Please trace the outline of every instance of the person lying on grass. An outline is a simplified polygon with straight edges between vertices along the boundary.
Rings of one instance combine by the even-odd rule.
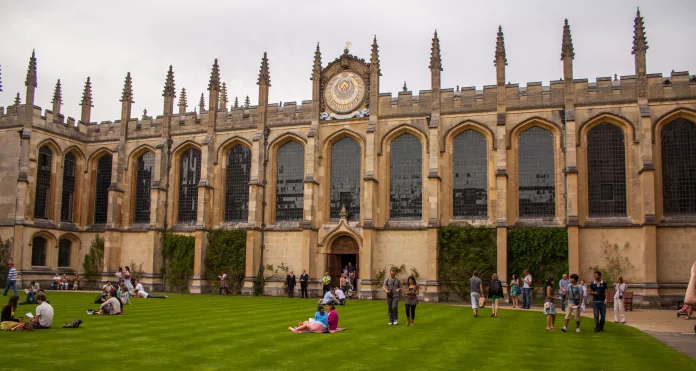
[[[311,318],[306,321],[302,322],[298,322],[298,326],[296,328],[288,327],[288,331],[289,330],[296,333],[307,332],[320,332],[318,333],[326,332],[329,326],[327,313],[324,310],[324,305],[319,304],[316,312],[314,318]]]
[[[153,295],[148,293],[144,291],[142,284],[138,281],[136,279],[136,287],[134,291],[134,297],[149,298],[166,299],[167,297],[165,294],[164,296],[158,295]]]
[[[115,315],[122,314],[122,305],[120,301],[117,297],[117,293],[114,291],[109,292],[109,299],[105,301],[105,302],[101,304],[100,309],[96,314],[102,315],[103,314],[108,314]]]

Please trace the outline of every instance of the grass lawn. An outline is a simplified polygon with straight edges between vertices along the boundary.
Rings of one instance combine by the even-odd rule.
[[[0,348],[3,355],[0,369],[25,370],[85,370],[89,369],[150,370],[250,370],[370,369],[395,370],[467,369],[516,370],[695,370],[696,362],[634,328],[607,323],[605,333],[594,334],[592,320],[582,318],[583,333],[561,333],[561,315],[557,319],[557,332],[545,332],[545,316],[538,312],[502,311],[497,319],[490,318],[490,309],[483,309],[481,317],[474,319],[470,308],[435,304],[420,304],[417,310],[416,327],[405,327],[404,303],[400,303],[400,321],[398,326],[387,326],[386,304],[382,301],[350,301],[346,307],[339,307],[340,325],[348,331],[334,334],[293,334],[286,327],[313,316],[316,309],[315,299],[305,299],[172,295],[167,299],[134,299],[123,316],[87,316],[85,310],[97,307],[92,303],[95,293],[48,292],[48,298],[56,312],[53,329],[18,333],[0,332]],[[75,319],[85,321],[79,329],[61,329],[61,325]],[[18,316],[36,308],[31,305],[18,307]]]

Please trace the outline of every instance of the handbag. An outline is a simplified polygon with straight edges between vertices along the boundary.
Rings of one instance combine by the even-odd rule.
[[[480,308],[484,308],[486,303],[486,298],[483,296],[482,295],[479,299],[479,306]]]

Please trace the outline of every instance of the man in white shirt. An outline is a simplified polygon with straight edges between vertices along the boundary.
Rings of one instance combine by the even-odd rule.
[[[345,305],[346,299],[346,297],[344,293],[339,286],[334,290],[334,295],[338,298],[339,304],[340,305]]]
[[[160,296],[162,295],[153,295],[146,292],[143,288],[142,284],[138,281],[136,279],[135,295],[136,297],[147,298],[155,298],[166,299],[167,297],[166,295]]]
[[[46,297],[44,293],[40,292],[37,296],[37,300],[39,304],[36,309],[36,316],[32,319],[32,323],[33,329],[47,329],[51,327],[54,315],[54,309],[50,304],[46,302]]]
[[[528,272],[530,271],[526,269],[524,270],[523,285],[522,291],[523,295],[523,304],[522,309],[530,309],[531,303],[532,278],[531,274]]]
[[[108,300],[101,304],[98,314],[109,314],[116,315],[122,313],[122,308],[121,303],[116,297],[116,292],[111,290],[110,294],[110,298]]]

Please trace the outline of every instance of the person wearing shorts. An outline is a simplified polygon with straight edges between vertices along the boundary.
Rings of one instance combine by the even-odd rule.
[[[491,304],[492,312],[491,317],[497,318],[498,309],[499,305],[499,300],[504,297],[502,283],[499,279],[497,273],[494,273],[491,280],[489,281],[488,292],[488,298],[490,298],[492,302]]]
[[[478,318],[479,304],[479,300],[483,292],[482,281],[478,276],[478,272],[474,271],[472,276],[470,280],[471,303],[474,314],[474,318]]]
[[[581,306],[584,299],[583,288],[578,282],[579,278],[578,274],[571,274],[570,279],[570,283],[567,287],[565,301],[566,299],[566,308],[565,313],[566,313],[564,325],[562,329],[563,333],[567,331],[567,327],[571,318],[574,314],[576,325],[576,333],[580,333],[580,320]]]

